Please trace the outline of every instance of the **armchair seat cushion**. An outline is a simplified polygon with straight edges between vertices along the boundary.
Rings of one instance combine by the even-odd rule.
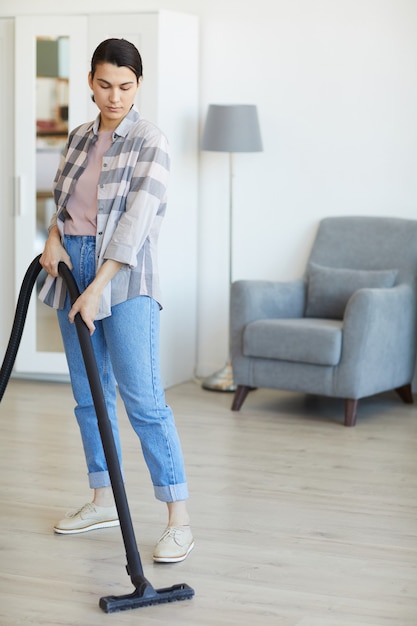
[[[334,320],[313,318],[292,318],[290,319],[262,319],[250,323],[245,327],[243,337],[243,354],[248,357],[265,358],[327,366],[334,366],[338,364],[341,358],[342,348],[343,322],[339,320]]]

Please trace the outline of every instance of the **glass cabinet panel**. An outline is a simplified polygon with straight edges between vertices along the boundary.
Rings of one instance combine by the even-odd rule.
[[[88,66],[87,39],[87,18],[83,16],[37,17],[16,17],[15,42],[15,92],[16,100],[15,143],[15,258],[16,292],[20,289],[24,274],[33,259],[43,250],[50,218],[54,210],[52,195],[52,185],[62,149],[68,136],[68,129],[87,120],[89,91],[87,82]],[[15,367],[17,373],[46,375],[50,377],[67,375],[67,367],[55,311],[38,300],[37,295],[44,278],[42,270],[33,294]]]
[[[53,179],[59,163],[60,154],[65,144],[68,134],[69,96],[69,70],[70,38],[66,36],[41,36],[36,38],[36,185],[36,247],[40,253],[44,246],[51,217],[55,209],[51,191]],[[55,311],[36,300],[36,352],[62,352],[62,344]],[[45,277],[45,273],[42,269],[37,285],[38,290]]]

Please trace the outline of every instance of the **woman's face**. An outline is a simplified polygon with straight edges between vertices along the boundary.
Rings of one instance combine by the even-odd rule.
[[[89,73],[88,81],[90,88],[93,92],[95,102],[99,109],[101,114],[100,130],[112,130],[116,128],[121,121],[127,114],[132,106],[136,94],[140,86],[141,78],[137,81],[135,73],[129,68],[125,66],[119,67],[110,63],[101,63],[96,66],[94,77]]]

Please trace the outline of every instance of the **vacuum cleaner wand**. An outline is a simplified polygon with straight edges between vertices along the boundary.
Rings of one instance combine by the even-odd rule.
[[[100,380],[98,368],[93,349],[90,334],[79,313],[75,317],[75,324],[86,369],[92,396],[114,496],[127,557],[127,571],[135,588],[134,592],[128,595],[104,597],[100,599],[100,607],[107,613],[192,598],[194,594],[194,590],[184,583],[167,588],[155,590],[144,575],[129,509],[123,480],[112,431]],[[60,262],[58,266],[59,275],[64,279],[70,295],[72,305],[80,295],[76,282],[71,272],[65,263]]]
[[[99,605],[104,612],[110,613],[152,605],[190,599],[194,596],[194,590],[185,583],[162,589],[154,589],[150,582],[145,578],[135,536],[116,448],[99,375],[97,363],[88,329],[81,317],[78,313],[75,318],[75,323],[95,409],[101,438],[106,459],[126,553],[127,563],[126,568],[135,589],[133,593],[119,596],[107,596],[100,599]],[[32,289],[41,270],[39,254],[33,261],[26,272],[20,292],[12,331],[4,360],[0,372],[0,402],[8,382],[20,343]],[[65,283],[73,304],[80,294],[76,282],[71,271],[65,263],[59,262],[58,271]]]

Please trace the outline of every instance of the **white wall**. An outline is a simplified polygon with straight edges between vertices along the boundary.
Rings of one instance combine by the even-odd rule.
[[[264,144],[264,153],[235,155],[235,181],[234,278],[292,279],[302,272],[319,219],[326,215],[349,214],[392,215],[417,219],[417,123],[417,2],[413,0],[258,0],[255,4],[238,0],[118,0],[118,11],[170,9],[199,15],[201,32],[200,91],[201,123],[209,103],[256,103],[258,107]],[[207,375],[222,366],[227,356],[228,332],[228,167],[226,154],[202,153],[200,176],[200,234],[198,375]],[[0,0],[0,16],[28,13],[85,13],[86,0],[72,0],[71,5],[50,0],[17,0]],[[88,12],[113,11],[113,3],[105,0],[89,0]],[[186,245],[186,234],[179,246]]]

